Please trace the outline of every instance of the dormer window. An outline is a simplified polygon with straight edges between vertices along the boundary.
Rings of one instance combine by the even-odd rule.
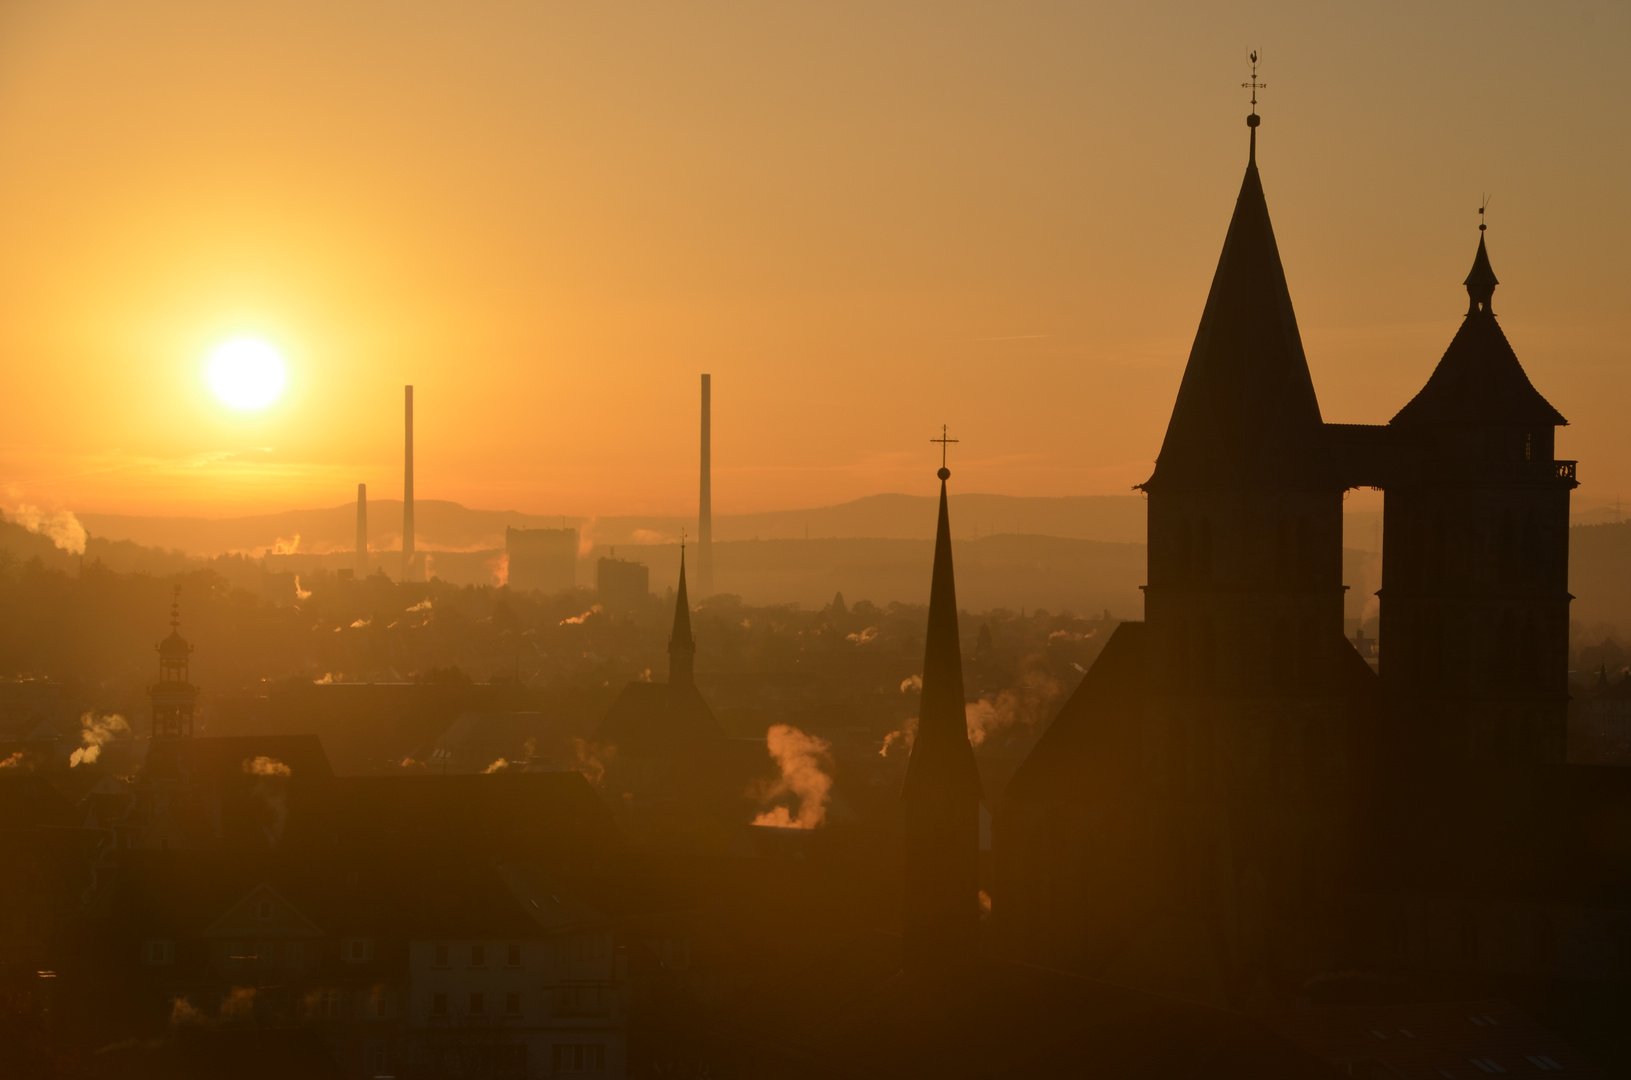
[[[256,904],[256,918],[260,920],[270,920],[273,915],[273,907],[271,901],[263,899]]]

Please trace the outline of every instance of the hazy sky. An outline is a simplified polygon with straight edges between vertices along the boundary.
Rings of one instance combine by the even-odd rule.
[[[1630,384],[1631,16],[1625,3],[1431,4],[742,3],[82,2],[0,3],[0,503],[144,513],[225,513],[344,502],[361,480],[381,495],[399,492],[401,384],[417,385],[419,495],[542,513],[691,512],[696,499],[697,373],[714,373],[715,507],[728,512],[783,508],[932,486],[932,434],[949,422],[959,489],[1025,495],[1123,492],[1150,473],[1246,159],[1246,51],[1263,50],[1260,164],[1325,418],[1382,423],[1423,384],[1463,313],[1480,193],[1488,191],[1497,313],[1537,387],[1570,419],[1559,454],[1581,459],[1579,499],[1631,498],[1625,414]],[[250,420],[215,403],[202,379],[202,356],[224,336],[261,335],[288,354],[292,382],[281,404]]]

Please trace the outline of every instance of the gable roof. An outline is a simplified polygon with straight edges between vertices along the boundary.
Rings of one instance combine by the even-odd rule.
[[[595,728],[594,741],[601,746],[616,746],[621,757],[662,757],[675,755],[687,742],[725,738],[725,731],[700,693],[693,684],[629,682]]]

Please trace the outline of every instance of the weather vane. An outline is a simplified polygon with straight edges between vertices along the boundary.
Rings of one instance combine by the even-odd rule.
[[[942,465],[941,469],[942,479],[949,475],[946,463],[948,445],[959,442],[961,440],[948,438],[947,425],[943,424],[942,429],[942,436],[938,438],[931,438],[929,442],[941,444],[942,450]]]
[[[1257,103],[1256,90],[1267,88],[1267,84],[1257,81],[1258,52],[1254,50],[1250,53],[1251,71],[1251,77],[1249,82],[1241,84],[1242,88],[1248,88],[1252,90],[1251,104],[1254,114]]]
[[[1481,203],[1478,212],[1480,216],[1479,232],[1484,232],[1487,227],[1485,220],[1485,216],[1488,204],[1491,199],[1491,195],[1485,193],[1481,199]]]

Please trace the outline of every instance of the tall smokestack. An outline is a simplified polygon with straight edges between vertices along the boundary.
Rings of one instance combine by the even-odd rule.
[[[368,537],[366,484],[359,483],[357,489],[356,545],[354,570],[356,577],[361,578],[368,574]]]
[[[710,597],[714,591],[711,542],[712,538],[711,505],[711,375],[701,374],[701,447],[697,579],[699,596]]]
[[[415,532],[414,512],[413,409],[413,386],[408,384],[405,388],[405,459],[402,552],[402,580],[412,580]]]

